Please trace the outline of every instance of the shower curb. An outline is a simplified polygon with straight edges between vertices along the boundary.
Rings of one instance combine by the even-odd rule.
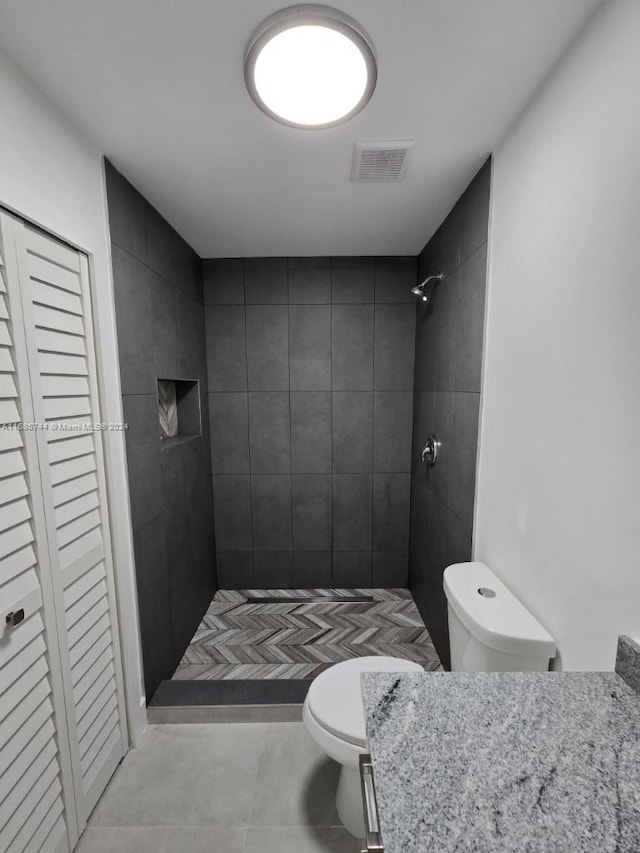
[[[302,704],[275,705],[195,705],[173,706],[150,706],[147,710],[147,716],[149,724],[176,724],[205,723],[209,724],[238,723],[300,722],[302,718]]]

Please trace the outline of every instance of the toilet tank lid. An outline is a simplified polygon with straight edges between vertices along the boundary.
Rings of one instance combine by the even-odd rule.
[[[450,565],[444,571],[444,588],[449,604],[457,616],[476,639],[493,649],[512,654],[535,657],[553,658],[556,653],[555,642],[549,633],[512,593],[496,575],[482,562],[469,562]]]

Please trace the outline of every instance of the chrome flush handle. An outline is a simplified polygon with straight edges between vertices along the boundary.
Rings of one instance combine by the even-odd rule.
[[[441,443],[433,433],[428,436],[428,437],[421,454],[421,461],[431,467],[435,465],[440,451]]]

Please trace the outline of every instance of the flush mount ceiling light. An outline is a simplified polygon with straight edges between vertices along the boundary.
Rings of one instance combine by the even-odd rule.
[[[374,53],[369,39],[354,20],[335,9],[317,5],[302,5],[285,9],[266,19],[250,39],[245,58],[245,80],[249,93],[261,110],[279,122],[299,128],[327,128],[348,120],[362,110],[371,97],[376,84],[377,73]]]

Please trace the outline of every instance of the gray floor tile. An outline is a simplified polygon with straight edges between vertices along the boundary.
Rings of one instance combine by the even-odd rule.
[[[249,830],[244,853],[357,853],[361,848],[358,841],[351,836],[344,828],[328,828],[293,827],[289,828],[254,828]]]
[[[267,740],[259,762],[255,795],[250,818],[250,826],[341,826],[335,807],[335,795],[338,781],[339,765],[328,758],[311,739],[301,723],[275,724],[270,727]]]
[[[247,829],[234,827],[179,828],[173,827],[105,827],[89,826],[85,831],[74,853],[214,853],[243,853]]]
[[[93,826],[247,826],[259,757],[266,735],[264,725],[199,725],[151,726],[139,747],[129,753],[117,771],[90,819]]]

